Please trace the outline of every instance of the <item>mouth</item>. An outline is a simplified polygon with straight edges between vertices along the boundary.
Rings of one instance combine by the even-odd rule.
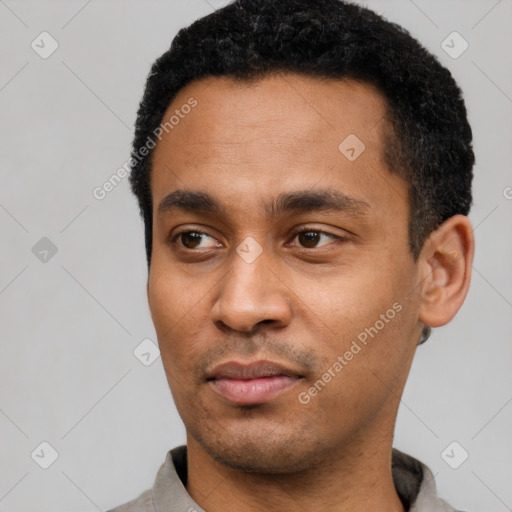
[[[244,364],[232,361],[218,366],[208,375],[207,382],[215,392],[233,405],[253,405],[267,403],[292,388],[303,376],[278,364],[268,361],[259,361],[248,364]]]

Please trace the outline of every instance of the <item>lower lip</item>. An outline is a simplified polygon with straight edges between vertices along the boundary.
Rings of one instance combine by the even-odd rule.
[[[292,387],[299,379],[281,375],[278,376],[246,380],[222,378],[210,381],[210,383],[215,391],[229,401],[237,405],[251,405],[260,404],[268,402]]]

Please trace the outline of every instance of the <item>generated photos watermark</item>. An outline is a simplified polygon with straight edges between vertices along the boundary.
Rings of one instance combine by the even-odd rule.
[[[353,340],[349,348],[343,355],[339,355],[333,363],[311,387],[306,391],[299,393],[298,400],[301,404],[306,405],[310,403],[312,398],[322,391],[354,358],[358,354],[367,346],[370,338],[372,339],[390,323],[403,308],[400,303],[396,302],[385,313],[380,315],[379,319],[371,326],[366,328],[358,334],[357,339]]]
[[[156,145],[155,138],[161,141],[164,132],[168,133],[176,127],[198,104],[197,98],[191,97],[178,109],[175,109],[173,114],[164,122],[159,125],[152,133],[154,137],[148,136],[145,144],[139,148],[137,152],[130,157],[126,162],[101,185],[95,187],[92,192],[94,198],[101,201],[121,183],[129,174],[131,168],[149,154],[149,151],[153,149]]]

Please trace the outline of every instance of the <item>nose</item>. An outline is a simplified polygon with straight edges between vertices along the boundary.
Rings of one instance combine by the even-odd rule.
[[[271,324],[277,327],[287,326],[291,320],[291,293],[289,288],[269,266],[268,259],[262,253],[253,263],[248,263],[235,253],[232,259],[231,267],[221,282],[217,297],[211,312],[211,317],[214,324],[221,328],[226,326],[233,330],[244,332],[250,332],[259,324]]]

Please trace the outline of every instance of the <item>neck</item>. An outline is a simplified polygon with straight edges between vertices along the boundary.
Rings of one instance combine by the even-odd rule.
[[[188,455],[188,476],[187,489],[192,498],[203,508],[209,512],[259,512],[263,510],[270,512],[286,510],[290,512],[309,510],[317,512],[346,512],[356,510],[360,512],[368,512],[382,509],[384,504],[387,512],[404,512],[404,508],[394,486],[391,469],[391,450],[392,438],[371,443],[354,442],[348,449],[334,450],[321,464],[299,473],[281,475],[273,474],[264,475],[244,472],[230,468],[216,461],[208,455],[192,436],[187,435]]]

